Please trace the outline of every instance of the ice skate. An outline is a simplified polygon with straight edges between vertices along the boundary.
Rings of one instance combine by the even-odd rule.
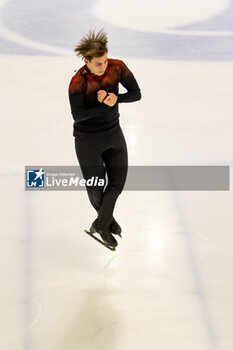
[[[120,226],[113,217],[113,220],[110,225],[110,229],[111,233],[112,233],[121,237],[122,239],[121,231],[122,233],[122,230]]]
[[[119,236],[122,238],[121,231],[122,233],[122,230],[120,226],[113,217],[113,220],[110,225],[110,229],[111,233]],[[92,233],[97,232],[97,228],[98,220],[97,218],[92,224],[91,229],[90,227],[90,232]]]
[[[97,231],[101,237],[104,242],[110,246],[114,248],[118,245],[118,243],[114,237],[113,236],[110,230],[109,229],[107,230],[98,229],[98,231]]]
[[[97,221],[98,223],[97,218],[92,224],[92,225],[89,231],[87,230],[84,231],[100,243],[105,246],[109,249],[111,250],[115,250],[115,248],[118,244],[117,242],[111,233],[111,231],[109,230],[103,230],[99,228],[98,229]],[[100,235],[101,239],[97,237],[94,233],[98,233]]]

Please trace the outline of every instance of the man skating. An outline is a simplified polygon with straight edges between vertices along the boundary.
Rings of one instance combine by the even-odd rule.
[[[69,87],[69,98],[72,115],[74,120],[73,129],[73,135],[75,138],[75,149],[83,176],[86,179],[96,176],[101,179],[105,179],[107,173],[108,182],[106,188],[88,187],[86,185],[88,195],[91,203],[98,213],[96,220],[91,224],[90,233],[98,232],[105,243],[112,247],[117,247],[117,242],[112,234],[121,234],[121,228],[114,218],[113,213],[116,201],[123,189],[126,180],[128,165],[127,145],[119,122],[119,103],[136,101],[141,99],[141,94],[140,89],[134,76],[122,60],[108,58],[107,35],[102,29],[96,35],[93,30],[84,36],[74,50],[76,54],[84,59],[85,65],[81,67],[71,80]],[[119,94],[119,82],[127,89],[126,93]]]

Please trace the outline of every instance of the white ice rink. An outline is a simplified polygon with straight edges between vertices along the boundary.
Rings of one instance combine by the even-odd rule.
[[[72,135],[72,120],[67,92],[70,79],[83,62],[73,54],[73,47],[89,29],[105,29],[109,35],[109,57],[122,59],[133,72],[142,91],[142,101],[120,105],[120,122],[127,142],[130,165],[228,165],[233,166],[233,1],[220,0],[130,1],[85,0],[52,1],[6,0],[0,2],[1,145],[1,229],[0,350],[233,350],[233,191],[125,191],[119,196],[114,213],[123,230],[116,252],[110,252],[82,232],[97,217],[85,191],[25,191],[24,165],[78,165]]]

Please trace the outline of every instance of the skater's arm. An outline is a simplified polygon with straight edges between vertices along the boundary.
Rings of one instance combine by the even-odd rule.
[[[93,118],[101,114],[102,113],[106,112],[107,109],[112,108],[106,104],[102,104],[99,106],[87,109],[84,104],[84,93],[71,93],[69,90],[69,98],[73,119],[76,121],[82,121],[87,120],[91,118]]]
[[[120,103],[123,102],[133,102],[141,99],[141,92],[137,82],[133,74],[128,68],[122,60],[121,62],[121,66],[122,70],[120,83],[127,89],[127,92],[122,94],[118,94],[118,101],[116,101]]]
[[[93,118],[106,112],[110,107],[105,104],[98,103],[100,105],[92,108],[87,108],[87,107],[84,102],[86,89],[86,80],[85,78],[80,71],[71,79],[69,86],[69,99],[71,108],[71,112],[74,120],[79,122],[80,121],[84,121]],[[97,95],[96,98],[97,100]]]

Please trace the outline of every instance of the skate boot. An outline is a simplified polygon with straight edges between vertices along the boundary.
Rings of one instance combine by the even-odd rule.
[[[92,234],[96,232],[97,232],[98,226],[97,227],[98,223],[98,219],[96,219],[92,224],[91,228],[89,230],[90,233]]]
[[[90,233],[92,234],[96,232],[99,233],[103,241],[107,244],[113,247],[116,247],[118,244],[116,240],[111,233],[111,231],[106,229],[104,230],[99,228],[98,225],[98,219],[96,219],[92,224],[89,230]]]
[[[100,235],[103,241],[110,246],[115,248],[118,244],[118,243],[111,233],[111,231],[110,230],[106,230],[98,229],[97,231]]]
[[[120,226],[113,217],[113,220],[110,225],[110,229],[112,233],[120,236],[121,238],[121,234],[122,230]]]

